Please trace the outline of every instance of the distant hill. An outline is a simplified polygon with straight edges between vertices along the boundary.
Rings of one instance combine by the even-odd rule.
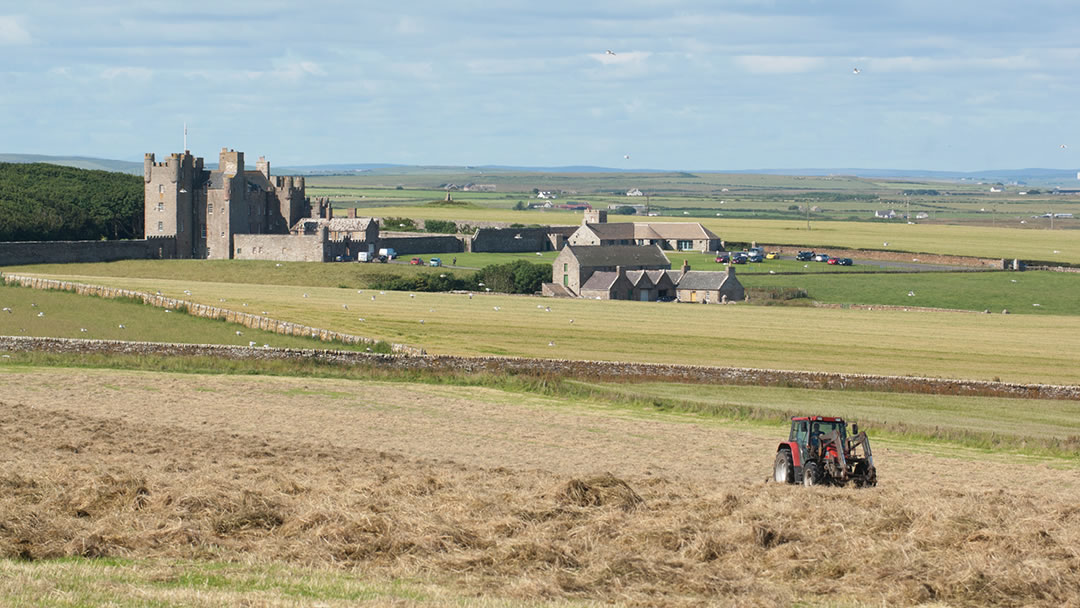
[[[0,154],[0,162],[15,163],[46,163],[83,169],[96,170],[134,174],[141,174],[143,170],[142,163],[127,161],[74,156],[55,156],[28,154]]]
[[[727,170],[723,169],[685,170],[697,173],[755,174],[801,176],[820,176],[841,175],[866,178],[880,178],[917,180],[1021,182],[1046,186],[1065,185],[1072,187],[1077,184],[1077,171],[1068,169],[1027,168],[972,171],[907,170],[891,169],[842,168],[786,168],[778,169]],[[440,174],[470,171],[563,173],[668,173],[677,171],[642,168],[620,168],[580,165],[546,167],[532,166],[485,165],[456,166],[450,165],[404,165],[389,163],[335,163],[314,165],[273,166],[274,174],[322,175],[360,173],[399,174]],[[24,154],[0,154],[0,162],[21,163],[39,162],[81,168],[137,174],[142,173],[142,164],[137,162],[74,156],[55,156]],[[216,168],[216,163],[206,162],[207,169]]]

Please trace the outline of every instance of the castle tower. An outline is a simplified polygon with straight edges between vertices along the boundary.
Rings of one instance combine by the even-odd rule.
[[[177,256],[183,258],[194,257],[194,242],[193,233],[198,223],[195,213],[195,187],[197,172],[201,173],[202,159],[196,159],[188,152],[171,154],[165,162],[156,162],[155,154],[149,153],[144,156],[144,235],[148,238],[173,236],[177,242]]]
[[[265,178],[269,181],[270,177],[270,163],[266,160],[264,156],[260,156],[257,161],[256,165],[257,171],[263,174]]]
[[[588,209],[584,211],[583,224],[607,223],[607,211],[598,209]]]

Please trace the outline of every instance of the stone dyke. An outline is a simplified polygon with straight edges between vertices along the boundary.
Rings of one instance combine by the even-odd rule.
[[[176,241],[174,237],[152,237],[147,239],[78,241],[18,241],[0,242],[0,266],[51,263],[99,262],[133,259],[167,259],[176,257]]]
[[[266,348],[216,345],[134,342],[12,336],[0,336],[0,353],[37,352],[87,354],[99,353],[150,356],[199,356],[234,359],[267,360],[313,360],[325,363],[400,371],[419,371],[438,374],[478,374],[519,375],[540,378],[569,378],[626,383],[639,382],[670,382],[770,386],[838,390],[848,390],[1039,399],[1080,400],[1080,385],[1026,384],[904,376],[896,376],[665,364],[623,362],[439,355],[395,354],[390,355],[338,350]]]
[[[220,320],[283,335],[310,337],[326,342],[337,341],[346,344],[376,344],[375,339],[274,319],[269,317],[236,311],[156,294],[151,294],[138,291],[6,273],[1,273],[4,283],[37,289],[68,291],[81,295],[115,298],[135,299],[152,306],[173,310],[184,310],[192,316]],[[422,355],[425,351],[419,348],[397,343],[391,345],[392,352],[401,354]]]

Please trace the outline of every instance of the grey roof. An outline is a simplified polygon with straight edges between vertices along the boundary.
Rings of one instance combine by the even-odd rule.
[[[581,267],[606,267],[623,266],[627,267],[642,266],[662,266],[670,268],[670,262],[658,246],[619,245],[597,246],[568,246],[571,252],[577,259]]]
[[[635,238],[635,231],[634,224],[625,222],[618,223],[593,223],[585,224],[585,227],[591,230],[602,240],[631,240]]]
[[[719,290],[729,276],[728,271],[689,271],[677,280],[677,289],[710,290]],[[730,275],[734,280],[734,272]]]
[[[599,271],[592,274],[586,282],[581,286],[580,290],[605,290],[610,289],[619,276],[617,272],[611,271]]]
[[[653,276],[660,276],[663,271],[634,270],[626,272],[626,275],[633,286],[647,289],[655,286]]]

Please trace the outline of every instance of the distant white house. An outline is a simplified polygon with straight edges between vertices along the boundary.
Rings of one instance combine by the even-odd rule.
[[[875,218],[884,219],[896,219],[897,215],[895,210],[890,209],[888,210],[881,210],[875,211]]]
[[[915,215],[915,219],[927,219],[929,218],[929,214],[925,212],[920,212]]]
[[[637,188],[632,188],[626,192],[626,196],[644,196],[644,194]]]
[[[1004,191],[1004,187],[996,186],[991,186],[990,191],[992,193],[999,193]]]
[[[540,191],[537,195],[537,199],[557,199],[557,193],[548,191]]]

